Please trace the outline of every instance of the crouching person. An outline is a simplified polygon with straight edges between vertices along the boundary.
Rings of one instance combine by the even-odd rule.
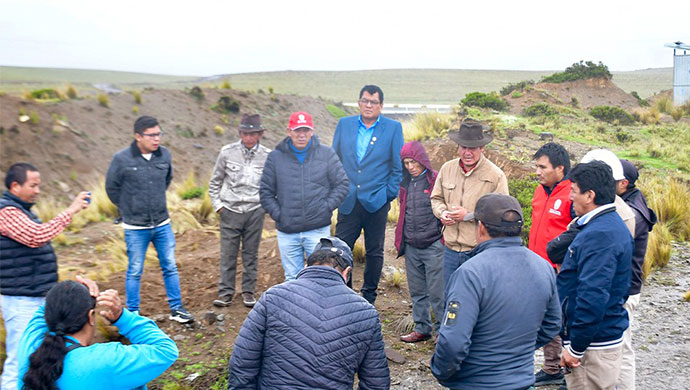
[[[145,384],[156,378],[175,362],[178,356],[178,350],[174,342],[149,319],[123,309],[117,290],[110,290],[100,293],[95,282],[77,277],[78,282],[64,281],[54,286],[47,294],[45,305],[41,306],[30,321],[21,339],[18,352],[19,366],[19,377],[18,388],[29,390],[78,389],[125,389],[144,388]],[[96,327],[96,305],[104,309],[99,313],[115,325],[121,334],[129,339],[133,345],[124,345],[118,342],[93,344]]]
[[[412,302],[412,314],[415,325],[413,332],[400,337],[402,341],[412,343],[426,340],[431,337],[432,327],[430,308],[434,311],[433,331],[438,332],[444,308],[443,261],[443,249],[441,228],[442,224],[434,215],[431,206],[430,195],[438,173],[432,169],[427,153],[421,143],[413,141],[405,144],[401,151],[401,159],[405,168],[399,192],[400,211],[395,233],[395,244],[398,251],[398,256],[405,255],[407,280]]]
[[[346,285],[353,263],[352,253],[346,243],[335,237],[321,238],[307,261],[307,267],[298,273],[297,279],[274,286],[262,295],[243,324],[235,343],[229,365],[228,389],[352,389],[356,372],[358,376],[360,389],[390,389],[390,378],[378,314],[375,308]]]

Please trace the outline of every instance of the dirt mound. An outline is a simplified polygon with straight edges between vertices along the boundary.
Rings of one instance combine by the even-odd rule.
[[[131,142],[133,121],[140,115],[151,115],[157,117],[165,134],[161,143],[172,151],[175,179],[183,179],[190,170],[194,170],[202,181],[208,177],[221,146],[238,139],[236,130],[243,113],[261,113],[265,130],[263,143],[272,149],[284,136],[290,112],[301,110],[309,112],[313,115],[316,132],[324,142],[330,143],[337,121],[326,109],[326,102],[310,97],[287,95],[273,95],[231,90],[203,89],[205,99],[199,100],[185,91],[173,90],[146,90],[141,92],[142,103],[137,105],[132,94],[109,94],[109,107],[102,107],[95,98],[88,98],[50,103],[39,103],[8,95],[0,96],[0,170],[5,172],[12,163],[19,161],[31,162],[41,170],[44,184],[41,190],[54,194],[59,193],[58,186],[71,193],[86,187],[96,176],[104,176],[113,154]],[[239,112],[220,113],[211,109],[223,95],[239,102]],[[20,113],[34,118],[25,122],[19,121]]]
[[[525,108],[537,103],[546,103],[552,105],[566,105],[586,109],[603,105],[619,107],[627,111],[631,111],[639,106],[637,99],[616,86],[613,81],[601,78],[595,78],[561,83],[539,83],[526,90],[522,91],[523,95],[516,98],[519,94],[506,96],[512,114],[521,114]]]

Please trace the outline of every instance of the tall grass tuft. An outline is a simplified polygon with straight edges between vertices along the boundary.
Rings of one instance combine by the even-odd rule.
[[[109,107],[109,96],[108,98],[107,94],[101,93],[97,95],[97,100],[99,104],[100,105],[107,108]]]
[[[686,184],[674,178],[669,177],[662,180],[658,179],[654,180],[643,180],[640,184],[641,189],[648,199],[649,207],[655,211],[659,220],[659,224],[663,224],[667,225],[669,231],[674,237],[680,241],[685,241],[690,239],[690,197],[690,190]]]
[[[134,91],[133,94],[134,100],[136,104],[140,105],[142,104],[142,100],[141,93],[138,91]]]
[[[662,113],[670,114],[672,112],[673,108],[673,102],[671,98],[667,97],[663,97],[656,102],[655,107]]]
[[[72,84],[68,85],[65,93],[69,99],[76,99],[78,96],[78,94],[76,89]]]
[[[690,290],[688,290],[683,296],[683,300],[686,302],[690,302]],[[1,354],[1,350],[0,352]]]
[[[453,124],[453,115],[442,114],[435,112],[426,112],[416,114],[412,119],[404,122],[403,125],[403,130],[404,138],[406,142],[415,140],[419,141],[444,137]]]
[[[399,218],[400,207],[399,200],[398,198],[397,198],[390,203],[390,209],[387,215],[387,222],[390,223],[395,224],[397,225]]]
[[[652,232],[650,233],[644,262],[642,271],[643,275],[643,279],[645,279],[650,275],[653,270],[662,268],[668,264],[671,256],[671,245],[672,235],[667,225],[663,223],[658,223],[654,228]]]
[[[402,287],[406,280],[404,272],[396,267],[393,267],[392,271],[386,274],[386,281],[389,286],[393,286],[398,288]]]

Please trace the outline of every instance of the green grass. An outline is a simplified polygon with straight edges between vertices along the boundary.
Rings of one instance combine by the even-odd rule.
[[[441,103],[454,104],[460,101],[467,93],[475,91],[484,92],[497,91],[509,84],[531,79],[536,81],[554,71],[469,70],[438,69],[390,69],[386,70],[340,71],[288,71],[232,74],[222,77],[236,89],[253,91],[272,88],[276,93],[321,97],[334,101],[353,102],[357,100],[359,91],[363,85],[373,83],[379,85],[384,91],[386,104],[405,103]],[[81,94],[94,91],[93,83],[111,83],[125,89],[139,89],[147,86],[176,89],[190,88],[196,84],[212,87],[211,83],[205,83],[195,76],[175,76],[140,73],[69,69],[12,67],[0,66],[0,90],[14,94],[20,94],[25,91],[49,87],[64,88],[68,83],[79,87]],[[613,72],[613,82],[627,92],[637,91],[641,97],[646,98],[659,91],[672,88],[673,78],[671,67],[630,72]]]
[[[339,119],[348,115],[346,111],[339,107],[331,104],[329,104],[325,107],[334,118]]]

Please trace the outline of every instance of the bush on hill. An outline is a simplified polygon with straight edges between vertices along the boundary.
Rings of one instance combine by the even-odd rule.
[[[465,95],[467,96],[460,102],[468,106],[474,106],[484,108],[489,108],[501,111],[505,110],[508,106],[507,102],[502,99],[494,92],[488,93],[476,92],[472,92]]]
[[[41,99],[45,100],[52,99],[59,99],[61,98],[60,94],[57,90],[50,88],[44,88],[46,89],[41,89],[32,91],[31,94],[32,98],[37,99]]]
[[[612,123],[617,122],[622,125],[629,125],[634,124],[635,120],[633,116],[624,110],[620,108],[611,106],[595,106],[590,111],[590,115],[600,120],[605,122]]]
[[[542,82],[556,83],[560,83],[578,80],[596,78],[612,79],[612,75],[609,71],[607,66],[600,62],[597,65],[590,61],[585,62],[581,61],[579,63],[575,63],[569,67],[563,72],[558,72],[546,77],[542,79]]]
[[[516,90],[522,90],[526,88],[526,87],[534,84],[535,82],[532,80],[525,80],[518,82],[509,84],[502,88],[501,87],[500,94],[501,96],[505,96]]]
[[[235,99],[231,97],[227,96],[221,96],[218,101],[217,104],[211,107],[215,111],[223,113],[229,113],[231,112],[235,113],[239,112],[240,107],[240,103]]]
[[[553,116],[558,114],[557,110],[546,103],[538,103],[523,109],[523,115],[529,117],[549,116]]]
[[[536,186],[540,183],[533,176],[529,177],[511,179],[508,181],[509,191],[510,195],[516,198],[522,207],[523,213],[523,226],[521,236],[526,247],[528,244],[530,227],[531,229],[532,200]]]

